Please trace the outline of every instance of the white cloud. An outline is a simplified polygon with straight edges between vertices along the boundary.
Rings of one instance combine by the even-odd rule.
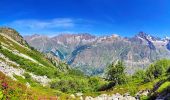
[[[53,35],[59,33],[73,33],[73,32],[77,33],[90,32],[93,28],[95,26],[100,25],[94,21],[90,20],[83,19],[77,18],[79,19],[65,18],[55,18],[53,19],[45,20],[44,18],[43,20],[37,19],[20,19],[16,20],[6,23],[3,24],[3,26],[7,26],[15,29],[20,33],[23,35],[36,34],[34,33],[49,35]]]
[[[74,20],[73,20],[69,18],[55,18],[57,19],[47,20],[37,20],[33,19],[19,20],[14,21],[8,24],[10,26],[19,28],[23,28],[36,29],[44,29],[59,28],[71,28],[75,26],[75,24]]]

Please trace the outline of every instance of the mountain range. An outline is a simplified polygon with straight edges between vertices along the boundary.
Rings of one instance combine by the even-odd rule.
[[[51,99],[51,98],[61,100],[105,100],[106,98],[109,100],[138,100],[139,96],[142,100],[169,99],[170,81],[169,73],[170,71],[170,60],[160,58],[168,58],[170,42],[168,38],[162,39],[153,37],[141,32],[133,38],[124,38],[117,35],[102,37],[98,37],[87,34],[65,34],[50,38],[46,36],[36,35],[24,37],[35,42],[31,45],[37,45],[37,50],[29,45],[24,39],[16,30],[2,26],[0,29],[0,99],[5,100],[9,99],[12,100],[28,100]],[[113,79],[120,79],[120,84],[116,85],[114,80],[108,80],[107,76],[108,74],[113,75],[120,75]],[[108,64],[117,60],[124,60],[125,64],[133,63],[136,66],[126,67],[120,62]],[[125,67],[127,72],[130,73],[138,69],[145,69],[146,66],[146,70],[138,70],[132,75],[127,74],[123,71]],[[157,59],[161,59],[147,67],[147,64],[156,60]],[[109,66],[107,72],[102,73],[106,69],[107,63]],[[96,75],[103,73],[105,75],[102,77]],[[139,63],[141,59],[144,63]],[[148,62],[144,60],[148,58]],[[89,66],[93,64],[97,66]],[[83,74],[84,71],[88,75]],[[66,63],[70,64],[71,66],[67,65]],[[82,70],[82,71],[76,69],[78,68]],[[88,76],[93,75],[95,76]]]
[[[35,48],[39,51],[44,53],[48,53],[52,54],[59,59],[66,62],[66,63],[75,68],[77,68],[81,70],[87,74],[90,75],[102,74],[105,70],[108,64],[115,62],[119,60],[123,61],[127,67],[126,68],[127,73],[131,74],[135,72],[136,70],[140,69],[144,69],[151,63],[157,60],[164,58],[170,58],[170,39],[167,37],[163,39],[156,37],[150,35],[143,32],[139,32],[138,34],[133,37],[122,37],[118,35],[114,34],[110,36],[95,36],[88,33],[78,34],[62,34],[52,37],[41,35],[36,34],[31,36],[24,36],[24,38],[30,46],[34,47]]]

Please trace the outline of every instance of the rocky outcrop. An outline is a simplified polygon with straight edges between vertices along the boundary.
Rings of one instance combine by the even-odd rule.
[[[124,95],[121,95],[117,93],[118,94],[108,95],[106,94],[102,94],[96,97],[86,96],[84,100],[138,100],[136,98],[129,95],[130,94],[126,95],[128,94]]]
[[[20,76],[24,78],[26,78],[22,75],[26,72],[24,69],[19,68],[19,64],[15,63],[16,62],[11,61],[6,57],[2,54],[0,52],[0,59],[1,57],[0,62],[0,71],[4,73],[6,75],[10,77],[14,80],[16,80],[14,76],[15,75]],[[28,73],[31,75],[32,79],[33,79],[38,82],[44,86],[47,86],[48,84],[51,80],[46,77],[48,76],[39,76],[32,73]],[[27,85],[29,86],[28,83]],[[14,66],[16,67],[13,67]]]
[[[22,78],[25,71],[21,69],[14,68],[10,66],[6,63],[1,61],[0,64],[0,71],[4,73],[6,75],[10,77],[15,80],[17,80],[12,76],[15,75],[22,76]]]
[[[96,97],[88,96],[84,96],[83,93],[76,93],[75,95],[73,94],[70,95],[70,99],[76,99],[76,98],[80,100],[140,100],[138,98],[131,96],[127,93],[126,93],[123,95],[121,95],[118,93],[110,95],[106,94],[102,94]]]

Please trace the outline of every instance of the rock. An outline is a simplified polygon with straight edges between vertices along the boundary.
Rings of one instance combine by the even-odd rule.
[[[118,100],[118,99],[115,94],[112,94],[109,99],[110,100]]]
[[[149,90],[145,90],[147,91],[143,91],[143,93],[141,95],[147,96],[149,94]]]
[[[93,99],[95,100],[104,100],[104,99],[100,97],[96,97],[96,98]]]
[[[44,86],[47,86],[48,84],[51,80],[48,78],[46,77],[48,76],[39,76],[32,73],[30,73],[31,77],[35,80],[37,81]]]
[[[80,96],[80,100],[84,100],[82,96]]]
[[[72,94],[69,96],[73,99],[75,99],[76,98],[74,94]]]
[[[129,96],[131,95],[129,93],[125,93],[124,96],[124,97]]]
[[[138,91],[140,92],[136,93],[136,97],[139,96],[144,95],[142,96],[147,96],[149,94],[149,90],[144,90],[142,91]]]
[[[137,95],[135,96],[136,100],[140,100],[140,95]]]
[[[88,96],[84,99],[87,100],[94,100],[94,98],[90,96]]]
[[[138,100],[134,98],[136,97],[129,96],[131,95],[128,93],[124,94],[124,96],[119,94],[120,93],[117,93],[112,95],[102,94],[100,95],[94,98],[93,98],[89,96],[86,97],[85,100]]]
[[[127,96],[123,99],[128,100],[136,100],[135,97],[129,96]]]
[[[29,87],[30,87],[30,85],[27,81],[26,86]]]
[[[116,96],[122,96],[118,93],[116,93]]]
[[[82,96],[84,94],[80,92],[75,94],[77,95],[75,96]]]
[[[98,97],[102,98],[102,100],[106,100],[105,99],[107,100],[108,96],[107,94],[102,94]]]

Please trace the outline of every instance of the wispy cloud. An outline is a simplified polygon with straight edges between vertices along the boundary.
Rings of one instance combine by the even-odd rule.
[[[109,26],[105,23],[101,22],[101,23],[97,21],[93,20],[77,18],[78,19],[70,18],[56,18],[52,19],[41,19],[43,20],[37,19],[20,19],[4,23],[2,23],[2,26],[7,26],[15,29],[20,33],[23,35],[40,34],[52,36],[55,35],[62,33],[92,33],[96,32],[96,34],[97,34],[96,30],[100,29],[101,31],[102,27],[106,27]]]
[[[10,26],[15,27],[21,28],[20,27],[24,28],[35,29],[44,29],[59,28],[70,28],[74,27],[75,22],[71,19],[67,18],[55,18],[57,19],[47,20],[39,20],[33,19],[21,20],[17,20],[7,24]]]
[[[31,19],[21,19],[9,22],[4,24],[6,26],[12,27],[13,28],[17,30],[22,34],[25,35],[37,33],[43,34],[52,35],[56,33],[71,32],[88,32],[93,28],[91,27],[96,26],[96,23],[93,21],[82,19],[63,18],[55,18],[53,19],[47,20]]]

